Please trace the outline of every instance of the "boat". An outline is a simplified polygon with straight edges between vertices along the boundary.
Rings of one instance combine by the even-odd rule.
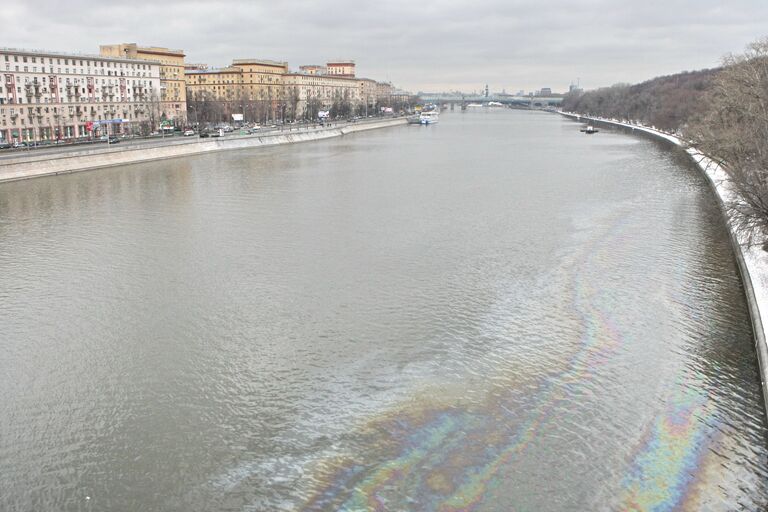
[[[468,106],[466,107],[471,108],[482,108],[483,106],[482,104],[478,103],[470,103],[466,105]]]
[[[593,127],[595,126],[589,125],[579,131],[583,132],[581,133],[592,134],[597,133],[600,131],[597,129]]]
[[[439,116],[439,112],[435,110],[431,111],[427,111],[420,114],[419,119],[420,123],[424,125],[429,124],[434,124],[438,122]]]

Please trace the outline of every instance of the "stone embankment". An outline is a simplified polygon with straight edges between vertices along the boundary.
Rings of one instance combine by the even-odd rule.
[[[665,141],[686,151],[706,178],[715,194],[725,217],[739,270],[741,275],[751,318],[759,367],[766,413],[768,414],[768,345],[766,345],[765,318],[764,314],[768,314],[768,253],[759,246],[749,245],[732,229],[732,224],[726,205],[738,200],[738,196],[729,183],[728,177],[724,169],[705,155],[690,146],[682,139],[676,135],[660,131],[653,128],[607,119],[595,118],[564,112],[559,112],[564,116],[598,126],[615,126]]]
[[[235,149],[245,149],[325,139],[362,131],[406,124],[406,118],[398,118],[379,121],[370,121],[323,128],[308,128],[289,131],[280,131],[256,135],[200,139],[178,139],[169,141],[163,144],[137,144],[109,147],[92,148],[51,154],[37,154],[33,151],[15,158],[0,160],[0,182],[97,169],[107,167]]]

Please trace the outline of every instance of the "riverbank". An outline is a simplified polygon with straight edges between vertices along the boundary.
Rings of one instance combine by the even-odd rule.
[[[607,119],[595,118],[564,112],[558,112],[563,116],[579,121],[587,121],[591,124],[618,127],[630,130],[634,133],[646,135],[669,143],[684,150],[696,164],[706,178],[718,201],[725,218],[737,263],[742,279],[750,314],[757,356],[760,369],[760,375],[766,414],[768,414],[768,346],[766,342],[765,321],[764,315],[768,313],[768,254],[760,247],[746,245],[733,230],[731,220],[727,211],[726,205],[736,200],[738,196],[729,185],[725,170],[705,155],[693,148],[688,147],[684,140],[674,135],[651,128]]]
[[[68,173],[92,170],[100,168],[173,158],[226,150],[245,149],[326,139],[362,131],[406,124],[406,118],[392,119],[348,124],[323,128],[309,128],[292,131],[280,131],[267,134],[232,137],[200,139],[180,139],[170,141],[162,145],[152,144],[139,144],[128,146],[115,146],[83,149],[54,155],[44,155],[26,154],[0,162],[0,183],[10,181]]]

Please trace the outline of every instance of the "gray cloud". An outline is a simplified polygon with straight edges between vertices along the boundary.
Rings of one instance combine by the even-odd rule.
[[[71,0],[64,3],[44,0],[22,5],[12,2],[0,9],[0,45],[95,53],[99,44],[133,42],[184,49],[190,62],[204,62],[219,66],[228,64],[233,58],[256,57],[288,61],[292,67],[337,58],[355,58],[360,75],[393,81],[397,85],[414,90],[456,89],[479,90],[486,82],[495,90],[530,90],[546,86],[561,90],[578,77],[587,88],[622,82],[634,82],[676,71],[716,66],[724,53],[741,51],[748,42],[768,34],[768,3],[764,0],[671,0],[663,1],[592,0],[543,2],[528,0],[444,0],[363,2],[359,0],[209,1],[144,1],[99,3]]]

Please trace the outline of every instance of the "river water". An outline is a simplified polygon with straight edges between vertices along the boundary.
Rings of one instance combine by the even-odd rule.
[[[494,110],[444,114],[438,125],[396,127],[300,145],[227,152],[0,185],[0,509],[6,511],[170,511],[381,510],[391,511],[758,510],[768,505],[768,441],[749,319],[733,256],[713,195],[684,157],[652,141],[606,130],[588,138],[574,122],[546,113]]]

